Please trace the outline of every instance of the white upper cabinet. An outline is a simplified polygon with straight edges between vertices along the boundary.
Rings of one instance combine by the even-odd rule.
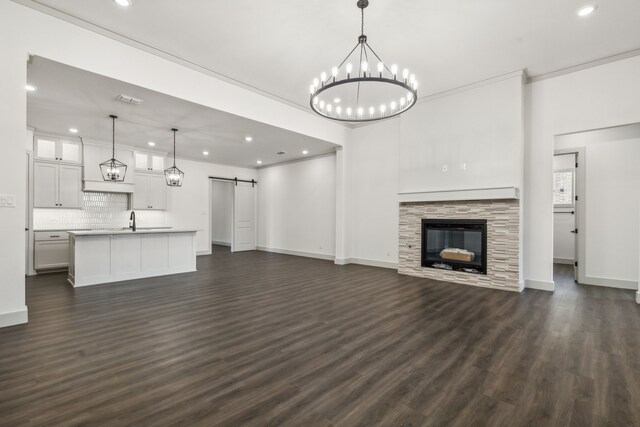
[[[166,207],[166,184],[163,175],[159,175],[139,172],[135,174],[135,187],[133,197],[133,210],[164,210]]]
[[[60,162],[74,164],[82,164],[82,145],[80,141],[75,141],[43,136],[34,136],[34,142],[35,158],[38,160]]]
[[[45,162],[34,162],[34,208],[82,208],[81,176],[81,167],[77,166],[51,163]]]
[[[143,171],[161,173],[165,170],[165,155],[156,153],[140,151],[135,151],[135,167],[137,171]]]

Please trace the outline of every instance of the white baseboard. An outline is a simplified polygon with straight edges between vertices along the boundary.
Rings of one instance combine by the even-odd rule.
[[[555,287],[555,285],[553,281],[541,281],[535,280],[525,279],[525,287],[530,289],[534,289],[548,291],[553,292]]]
[[[211,249],[207,250],[201,250],[196,252],[196,256],[209,255],[213,254],[212,253]]]
[[[553,261],[556,265],[557,264],[574,265],[575,261],[574,259],[564,258],[554,258]]]
[[[624,289],[634,290],[638,290],[638,282],[634,281],[617,279],[613,279],[597,277],[592,277],[586,276],[578,283],[582,284]]]
[[[357,258],[346,258],[344,259],[335,259],[334,263],[338,265],[356,264],[377,267],[393,269],[397,270],[398,266],[397,263],[393,262],[373,260]]]
[[[261,246],[257,246],[256,249],[262,251],[290,255],[313,258],[333,261],[335,257],[332,255],[301,251],[273,248]]]
[[[6,327],[21,324],[28,323],[28,310],[26,304],[23,309],[17,311],[2,313],[0,313],[0,327]]]
[[[217,245],[231,247],[231,243],[230,242],[216,241],[211,241],[212,245]]]

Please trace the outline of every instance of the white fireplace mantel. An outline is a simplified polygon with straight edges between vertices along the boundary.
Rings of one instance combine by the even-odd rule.
[[[412,192],[402,192],[398,193],[400,203],[413,202],[427,202],[450,201],[481,200],[519,199],[519,188],[515,187],[498,187],[496,188],[490,188],[468,189],[440,191]]]

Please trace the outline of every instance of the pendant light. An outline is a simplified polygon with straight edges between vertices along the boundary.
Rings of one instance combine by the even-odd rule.
[[[115,158],[115,121],[118,117],[115,115],[108,116],[112,119],[112,158],[100,164],[101,171],[104,181],[117,182],[122,182],[124,181],[127,169],[127,165],[126,165]]]
[[[364,11],[369,5],[369,0],[358,0],[356,4],[361,12],[361,33],[355,46],[339,65],[332,67],[330,73],[323,72],[315,78],[310,86],[310,107],[316,113],[328,119],[346,122],[366,122],[385,119],[400,115],[414,106],[417,100],[418,83],[414,75],[406,68],[400,70],[395,63],[389,67],[371,47],[364,32]]]
[[[175,159],[176,153],[176,133],[178,129],[172,127],[173,135],[173,147],[174,145],[173,166],[166,169],[164,172],[166,183],[168,186],[175,187],[181,187],[183,182],[184,174],[180,169],[176,167]]]

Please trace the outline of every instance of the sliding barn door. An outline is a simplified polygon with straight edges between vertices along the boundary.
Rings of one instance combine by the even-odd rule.
[[[234,187],[233,231],[232,244],[231,252],[247,251],[256,249],[255,240],[255,187],[250,183],[238,182]]]

